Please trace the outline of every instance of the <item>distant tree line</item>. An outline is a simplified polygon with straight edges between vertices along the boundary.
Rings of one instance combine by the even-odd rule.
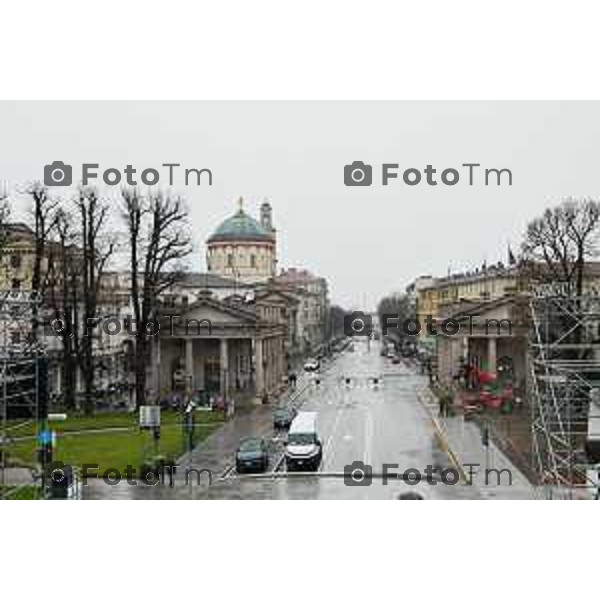
[[[409,337],[407,333],[403,329],[402,325],[405,321],[414,320],[416,316],[412,305],[406,293],[393,293],[382,298],[378,304],[377,311],[379,322],[383,324],[383,315],[393,315],[398,317],[398,321],[392,321],[391,324],[396,326],[392,326],[388,331],[388,336],[399,342]]]

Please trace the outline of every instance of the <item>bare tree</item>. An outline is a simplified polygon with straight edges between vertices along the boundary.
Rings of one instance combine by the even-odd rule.
[[[600,231],[600,203],[589,198],[577,199],[568,197],[557,207],[546,209],[542,215],[528,224],[522,247],[521,271],[526,280],[535,282],[564,284],[565,288],[561,292],[568,304],[568,309],[554,318],[558,321],[547,323],[549,340],[561,338],[565,341],[579,346],[584,340],[586,333],[581,317],[583,305],[581,301],[587,261],[598,255],[598,238]],[[583,346],[562,350],[564,358],[583,358],[591,353],[591,348]]]
[[[81,301],[81,282],[83,274],[81,250],[77,247],[77,236],[74,225],[72,214],[61,207],[56,210],[55,243],[50,246],[50,257],[49,279],[45,297],[54,325],[49,328],[60,338],[62,354],[62,386],[65,408],[74,409],[76,405],[75,398],[77,379],[76,375],[79,367],[80,331],[78,326],[80,313],[79,308]]]
[[[398,322],[394,321],[391,323],[388,335],[398,341],[400,341],[408,335],[403,328],[403,322],[416,317],[410,303],[407,295],[402,293],[394,293],[381,299],[377,308],[377,312],[379,317],[380,323],[384,324],[383,315],[392,315],[397,316]]]
[[[82,322],[85,334],[81,336],[80,363],[84,384],[85,399],[84,404],[84,411],[89,414],[94,411],[94,383],[95,373],[93,336],[88,326],[94,324],[98,315],[97,309],[99,300],[100,288],[107,264],[114,251],[115,245],[113,237],[106,233],[109,211],[107,203],[98,197],[93,188],[81,189],[79,196],[75,201],[78,214],[77,226],[81,255],[82,275],[81,282],[82,304]]]
[[[86,414],[92,414],[94,407],[95,387],[94,326],[97,322],[99,298],[107,264],[114,251],[114,239],[108,232],[108,222],[109,210],[106,201],[102,200],[92,188],[80,189],[79,195],[73,200],[57,202],[51,206],[51,211],[43,215],[44,219],[52,222],[52,229],[44,240],[42,255],[47,260],[47,268],[43,278],[44,282],[42,291],[46,309],[61,326],[52,328],[61,339],[63,383],[66,407],[71,408],[75,407],[76,375],[81,370],[84,387],[84,400],[83,407]]]
[[[5,195],[0,192],[0,258],[2,255],[5,247],[9,237],[9,233],[10,211],[10,205]]]
[[[558,206],[546,209],[542,215],[528,224],[522,246],[523,257],[529,276],[540,281],[567,284],[573,296],[582,296],[586,261],[596,256],[598,252],[598,238],[600,231],[600,202],[587,198],[579,199],[567,198]]]
[[[326,321],[327,325],[328,339],[336,339],[344,336],[344,318],[347,313],[348,312],[338,305],[331,305],[329,307]]]
[[[10,205],[5,195],[0,192],[0,267],[2,270],[2,277],[5,281],[7,278],[7,274],[10,270],[10,266],[5,264],[2,259],[6,247],[10,240],[10,213],[11,215]],[[3,290],[0,291],[5,292],[0,295],[0,301],[2,300],[7,292]]]
[[[158,300],[162,292],[182,278],[182,260],[191,253],[191,241],[188,229],[188,212],[181,198],[168,195],[157,194],[144,198],[134,189],[123,191],[123,218],[127,226],[131,283],[131,297],[136,325],[134,353],[135,393],[137,407],[146,403],[146,369],[150,352],[150,337],[146,334],[148,327],[157,317]]]
[[[32,304],[31,334],[31,343],[37,346],[41,321],[39,315],[39,308],[38,300],[44,296],[47,280],[47,276],[50,271],[48,263],[49,256],[48,245],[55,223],[56,201],[48,196],[46,188],[39,183],[35,183],[29,188],[28,192],[32,199],[32,214],[34,229],[34,258],[31,282]]]

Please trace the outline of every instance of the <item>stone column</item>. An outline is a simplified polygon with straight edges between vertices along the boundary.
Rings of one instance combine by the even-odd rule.
[[[253,344],[251,338],[247,338],[244,342],[243,350],[245,358],[244,359],[244,379],[246,388],[251,388],[255,383],[251,370],[253,351]]]
[[[277,357],[276,355],[276,384],[278,387],[281,385],[283,377],[282,361],[283,353],[282,342],[282,338],[278,336],[276,346]]]
[[[466,337],[461,338],[461,356],[463,360],[463,361],[466,365],[468,358],[469,340],[468,336],[464,336]]]
[[[495,374],[497,370],[497,339],[494,337],[488,337],[488,368],[489,372]]]
[[[270,338],[266,338],[263,343],[264,344],[263,351],[263,363],[266,363],[263,369],[264,383],[264,387],[268,392],[271,388],[272,362],[270,359],[271,351],[271,342]]]
[[[274,346],[274,338],[269,338],[269,348],[267,369],[269,373],[269,384],[268,389],[271,390],[273,389],[275,381],[275,375],[277,368],[275,363]]]
[[[280,358],[279,362],[280,368],[280,382],[282,382],[287,375],[286,347],[285,341],[285,337],[281,335],[279,344],[280,350]]]
[[[263,362],[264,355],[263,354],[263,340],[259,338],[260,339],[255,339],[255,362],[256,392],[261,397],[265,387],[264,375]]]
[[[193,339],[189,338],[185,340],[185,361],[186,383],[186,390],[188,394],[191,393],[194,387],[194,374],[193,351]]]
[[[220,339],[220,390],[224,397],[227,397],[230,385],[229,378],[228,344],[228,340],[224,338]]]
[[[277,369],[275,353],[275,338],[270,338],[269,343],[269,352],[268,365],[267,367],[270,372],[269,388],[271,391],[274,387],[276,379],[276,375]]]

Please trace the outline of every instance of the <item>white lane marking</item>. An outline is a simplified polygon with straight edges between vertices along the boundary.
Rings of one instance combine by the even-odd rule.
[[[219,478],[220,480],[224,480],[232,475],[235,469],[235,465],[234,464],[226,467],[220,475]]]
[[[331,465],[331,460],[335,454],[332,449],[332,445],[333,439],[337,431],[339,424],[340,418],[343,412],[339,407],[336,411],[336,414],[332,428],[324,447],[322,453],[323,457],[322,464],[326,459]]]
[[[272,470],[271,468],[271,473],[275,473],[279,471],[282,468],[285,457],[284,453],[281,453],[281,454],[277,459],[274,464]]]
[[[371,412],[371,408],[367,407],[366,409],[365,428],[365,439],[364,458],[363,460],[366,465],[370,464],[370,457],[372,453],[373,429],[373,420]]]

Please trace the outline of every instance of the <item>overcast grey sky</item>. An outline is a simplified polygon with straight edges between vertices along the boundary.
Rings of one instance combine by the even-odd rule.
[[[0,107],[0,177],[11,192],[28,181],[42,179],[44,165],[58,159],[74,165],[74,178],[79,178],[81,162],[100,163],[101,170],[131,164],[139,170],[174,161],[187,168],[210,168],[213,173],[213,187],[182,186],[182,178],[173,189],[189,199],[196,250],[190,267],[204,270],[205,237],[237,207],[236,198],[244,195],[246,209],[256,216],[263,197],[270,197],[279,238],[279,267],[305,267],[329,279],[332,299],[348,308],[373,307],[383,294],[402,289],[419,274],[439,275],[506,259],[507,242],[517,247],[526,222],[565,195],[600,195],[598,152],[600,145],[600,103],[515,102],[511,103],[447,102],[192,102],[183,103],[123,102],[1,102]],[[383,162],[399,163],[401,171],[412,166],[423,170],[429,163],[439,171],[471,161],[488,168],[511,168],[513,186],[468,186],[464,168],[457,186],[406,186],[400,179],[381,186],[381,166]],[[343,166],[357,159],[374,165],[373,187],[345,187],[343,180]],[[15,195],[15,214],[24,210],[26,200]],[[118,189],[100,186],[101,191],[113,196]]]

